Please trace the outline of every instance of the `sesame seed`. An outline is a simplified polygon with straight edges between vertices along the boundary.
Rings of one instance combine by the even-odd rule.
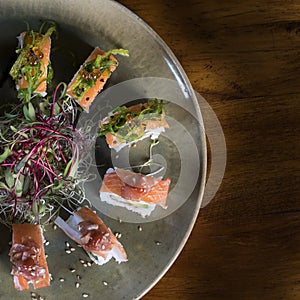
[[[79,288],[80,287],[80,283],[78,282],[76,282],[75,285],[76,288]]]
[[[69,248],[70,246],[69,242],[66,241],[65,244],[65,246]]]
[[[108,282],[107,281],[103,281],[103,285],[107,286],[108,284]]]
[[[84,294],[83,292],[82,297],[85,298],[89,297],[89,294],[85,293]]]
[[[67,249],[64,251],[68,254],[72,253],[71,252],[71,250]]]
[[[87,263],[84,263],[83,266],[86,267],[88,266]]]
[[[41,296],[39,296],[39,300],[45,300],[45,297]]]
[[[45,257],[48,258],[48,254],[45,254]]]
[[[73,247],[71,247],[70,250],[71,252],[75,252],[73,251],[77,250]]]
[[[87,262],[87,266],[90,267],[92,266],[92,263],[91,262]]]
[[[117,155],[116,154],[115,159],[118,159],[119,157],[119,155]]]
[[[77,280],[81,280],[81,276],[80,275],[76,275]]]
[[[53,280],[54,279],[51,273],[49,273],[50,280]]]
[[[55,230],[57,229],[57,225],[55,223],[53,226],[54,231]]]
[[[118,238],[121,238],[122,236],[121,232],[120,234],[119,232]]]
[[[138,230],[141,231],[143,230],[141,226],[138,226]]]
[[[86,262],[82,259],[80,259],[80,263],[84,264]]]
[[[37,294],[33,292],[31,294],[32,297],[37,297]]]
[[[71,268],[69,269],[71,273],[74,273],[76,270],[73,268]]]
[[[10,241],[9,240],[8,245],[12,245],[12,241]]]
[[[155,241],[156,246],[157,245],[161,245],[161,242],[159,241]]]
[[[59,280],[60,282],[64,282],[66,280],[64,278],[60,278]]]
[[[47,246],[51,243],[48,241],[46,241],[45,244]]]

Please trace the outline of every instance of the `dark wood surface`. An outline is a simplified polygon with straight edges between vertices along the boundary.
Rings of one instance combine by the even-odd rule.
[[[120,2],[137,14],[157,32],[173,51],[181,63],[195,90],[204,96],[220,120],[227,143],[227,166],[222,184],[212,202],[200,211],[197,222],[185,247],[173,266],[161,280],[143,299],[147,300],[168,299],[300,299],[300,182],[299,178],[300,144],[300,2],[296,0],[251,1],[195,0],[176,1],[166,0],[121,0]]]

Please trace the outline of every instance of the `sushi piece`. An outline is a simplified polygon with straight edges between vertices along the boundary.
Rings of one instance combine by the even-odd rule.
[[[115,206],[124,207],[129,210],[137,213],[144,217],[149,216],[154,209],[158,205],[165,209],[167,208],[167,198],[171,181],[169,178],[162,180],[154,177],[141,174],[118,168],[114,169],[108,169],[105,175],[100,191],[100,196],[101,200]]]
[[[118,66],[118,62],[114,55],[118,54],[128,56],[128,51],[123,49],[116,49],[106,52],[97,47],[91,52],[91,53],[88,57],[84,63],[79,69],[72,79],[68,86],[67,91],[67,95],[76,100],[81,107],[88,112],[89,107],[110,77],[117,67]]]
[[[29,284],[32,283],[35,289],[46,287],[50,285],[50,278],[47,264],[44,250],[42,229],[41,229],[40,225],[25,223],[23,224],[13,224],[12,227],[13,233],[12,242],[12,246],[9,253],[11,262],[13,266],[11,274],[14,276],[14,285],[17,290],[29,290]]]
[[[18,97],[24,99],[29,102],[33,94],[39,94],[46,97],[47,83],[52,78],[52,70],[50,62],[51,42],[51,35],[56,29],[55,25],[52,25],[45,34],[38,33],[31,30],[24,32],[22,32],[18,38],[19,42],[19,48],[16,52],[20,54],[10,71],[10,75],[15,81],[18,92]]]
[[[117,108],[109,114],[106,118],[101,121],[99,126],[100,128],[99,136],[105,136],[108,146],[118,152],[124,147],[132,144],[140,140],[150,137],[153,139],[157,139],[160,134],[166,130],[169,126],[165,119],[164,102],[156,99],[150,99],[145,103],[140,103],[129,107],[123,106]]]
[[[119,263],[127,261],[127,255],[122,245],[108,227],[103,222],[98,215],[88,208],[84,206],[75,212],[65,221],[60,216],[55,220],[55,224],[61,228],[66,234],[78,244],[82,246],[89,256],[96,264],[101,265],[106,264],[112,257]]]

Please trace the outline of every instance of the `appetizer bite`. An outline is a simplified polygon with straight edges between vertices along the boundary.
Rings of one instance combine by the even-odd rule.
[[[76,100],[81,107],[88,112],[89,107],[95,98],[102,89],[109,78],[118,65],[118,60],[113,56],[119,54],[119,55],[128,56],[128,51],[123,49],[115,49],[105,52],[99,48],[97,46],[88,57],[83,65],[79,69],[69,84],[67,90],[67,95]]]
[[[153,139],[157,139],[160,134],[166,130],[164,129],[169,127],[165,119],[164,102],[156,99],[151,99],[145,103],[141,103],[128,107],[124,106],[118,107],[114,110],[104,119],[100,123],[100,129],[99,136],[105,136],[107,144],[114,150],[119,151],[124,147],[143,139],[150,137]]]
[[[78,244],[82,246],[89,256],[96,264],[101,265],[106,264],[112,257],[119,263],[127,261],[127,255],[122,245],[108,227],[102,221],[99,216],[90,209],[84,206],[75,212],[65,221],[60,216],[55,220],[55,224],[61,228],[68,236]]]
[[[51,40],[50,36],[56,29],[56,25],[52,24],[45,34],[38,32],[34,32],[32,29],[25,32],[22,32],[18,38],[19,42],[19,48],[16,52],[19,54],[17,59],[9,73],[14,80],[18,91],[18,97],[29,102],[33,94],[39,94],[42,96],[46,96],[47,84],[52,78],[52,71],[50,62]]]
[[[9,253],[12,264],[13,265],[11,274],[14,276],[14,285],[17,290],[28,290],[30,282],[36,290],[50,285],[50,278],[44,250],[42,229],[41,229],[40,225],[26,223],[22,224],[13,224],[12,227],[13,233],[12,242],[12,246]]]
[[[158,205],[165,209],[167,208],[167,198],[171,181],[169,178],[162,180],[154,177],[141,174],[118,168],[113,169],[109,168],[106,173],[100,190],[100,196],[101,200],[115,206],[120,206],[137,213],[144,217],[149,216],[154,209]]]

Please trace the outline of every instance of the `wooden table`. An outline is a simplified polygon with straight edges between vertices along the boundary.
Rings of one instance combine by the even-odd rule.
[[[300,76],[300,2],[296,0],[237,1],[231,0],[188,0],[184,1],[160,0],[121,0],[120,2],[144,19],[162,38],[174,52],[185,70],[195,90],[204,96],[220,120],[225,135],[228,151],[226,172],[221,186],[212,202],[201,210],[195,227],[183,251],[175,263],[159,283],[145,296],[144,300],[173,299],[300,299],[300,198],[299,164]]]

